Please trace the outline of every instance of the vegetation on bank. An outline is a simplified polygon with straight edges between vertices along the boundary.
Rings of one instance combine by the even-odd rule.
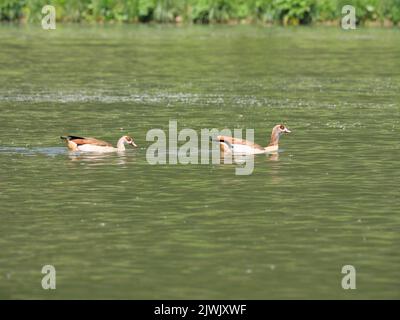
[[[369,21],[384,23],[389,21],[396,26],[400,20],[400,0],[0,0],[0,21],[38,22],[42,19],[41,8],[47,4],[55,5],[57,20],[67,22],[155,22],[166,23],[170,22],[205,23],[248,22],[277,23],[287,25],[307,24],[333,21],[337,21],[342,17],[341,8],[345,5],[353,5],[356,9],[357,22],[362,24]]]

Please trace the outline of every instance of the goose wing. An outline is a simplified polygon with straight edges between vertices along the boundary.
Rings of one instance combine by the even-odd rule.
[[[246,145],[251,147],[255,149],[262,149],[264,148],[259,145],[247,140],[236,138],[228,136],[217,136],[217,140],[222,143],[227,143],[228,145],[237,144],[242,145]]]
[[[111,147],[113,146],[109,143],[105,141],[94,138],[86,137],[71,136],[67,136],[65,137],[61,137],[61,139],[63,139],[74,142],[75,144],[79,146],[79,145],[90,144],[90,145],[103,146]]]

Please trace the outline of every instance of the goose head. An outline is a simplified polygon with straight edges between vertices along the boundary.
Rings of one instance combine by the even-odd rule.
[[[282,124],[279,124],[275,126],[274,129],[275,130],[277,131],[279,135],[287,133],[291,133],[291,132],[286,126]]]
[[[277,146],[279,142],[279,139],[282,134],[287,134],[292,132],[283,124],[279,124],[275,126],[274,127],[272,131],[271,138],[269,146]]]
[[[125,135],[127,136],[124,136],[122,137],[124,144],[132,145],[133,147],[137,147],[137,146],[132,138],[132,137]]]

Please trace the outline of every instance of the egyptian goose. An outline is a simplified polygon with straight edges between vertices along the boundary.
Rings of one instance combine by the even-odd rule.
[[[113,147],[110,143],[100,140],[93,138],[89,138],[74,136],[63,136],[59,137],[63,140],[66,140],[68,148],[73,151],[104,152],[125,151],[125,144],[128,144],[137,147],[132,138],[128,136],[123,136],[118,140],[117,147]]]
[[[217,139],[219,141],[220,145],[221,152],[224,152],[238,154],[257,154],[273,152],[278,150],[279,139],[282,134],[291,132],[287,127],[282,124],[274,126],[273,128],[269,145],[267,147],[263,147],[250,141],[235,138],[227,136],[218,136]]]

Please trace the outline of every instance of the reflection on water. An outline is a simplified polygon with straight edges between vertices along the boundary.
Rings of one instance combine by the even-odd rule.
[[[267,156],[269,156],[269,160],[272,161],[278,161],[279,159],[279,153],[277,152],[273,153],[272,153]]]
[[[40,30],[0,26],[0,298],[169,298],[173,299],[314,298],[400,298],[399,283],[400,275],[398,195],[399,159],[400,44],[398,30],[358,29],[351,33],[334,28],[269,28],[244,26],[226,27],[222,26],[154,28],[150,26],[88,27],[61,26],[49,36]],[[200,164],[150,165],[146,158],[146,133],[155,127],[167,131],[170,119],[177,119],[179,125],[199,132],[203,128],[255,129],[254,140],[263,145],[268,144],[271,128],[277,123],[286,123],[296,133],[280,140],[281,153],[255,156],[253,174],[238,176],[234,171],[245,163],[218,163]],[[119,154],[70,153],[58,137],[66,132],[98,137],[115,142],[121,135],[121,127],[141,148]],[[57,271],[57,290],[50,293],[41,289],[41,266],[53,264]],[[341,290],[342,265],[353,264],[357,271],[357,291]]]
[[[68,158],[72,161],[77,161],[92,162],[95,164],[104,164],[112,162],[123,165],[128,163],[128,158],[134,158],[138,153],[130,150],[110,152],[94,152],[72,151],[62,147],[48,147],[44,148],[38,147],[0,147],[0,154],[19,155],[29,155],[27,156],[44,155],[49,156],[68,155]],[[169,164],[168,159],[171,157],[175,157],[179,160],[184,158],[188,163],[181,162],[187,164],[201,164],[203,159],[209,160],[204,164],[212,164],[214,159],[212,151],[208,150],[192,150],[191,152],[183,154],[182,153],[166,152],[163,154],[159,153],[155,156],[159,158],[166,159],[165,163],[159,163],[162,164]],[[248,162],[254,162],[254,155],[239,154],[227,155],[222,154],[219,158],[221,164],[233,164],[242,165]],[[277,161],[280,153],[276,152],[264,154],[258,156],[263,156],[272,161]]]
[[[30,155],[32,156],[41,154],[44,155],[51,156],[55,156],[65,154],[68,152],[65,148],[55,147],[44,147],[46,148],[38,147],[0,147],[0,154],[9,154]]]
[[[111,161],[117,164],[122,165],[126,165],[128,162],[127,156],[135,157],[133,153],[125,151],[111,152],[104,153],[88,152],[75,152],[69,151],[68,154],[70,160],[75,161],[80,161],[89,162],[93,164],[106,164]]]

